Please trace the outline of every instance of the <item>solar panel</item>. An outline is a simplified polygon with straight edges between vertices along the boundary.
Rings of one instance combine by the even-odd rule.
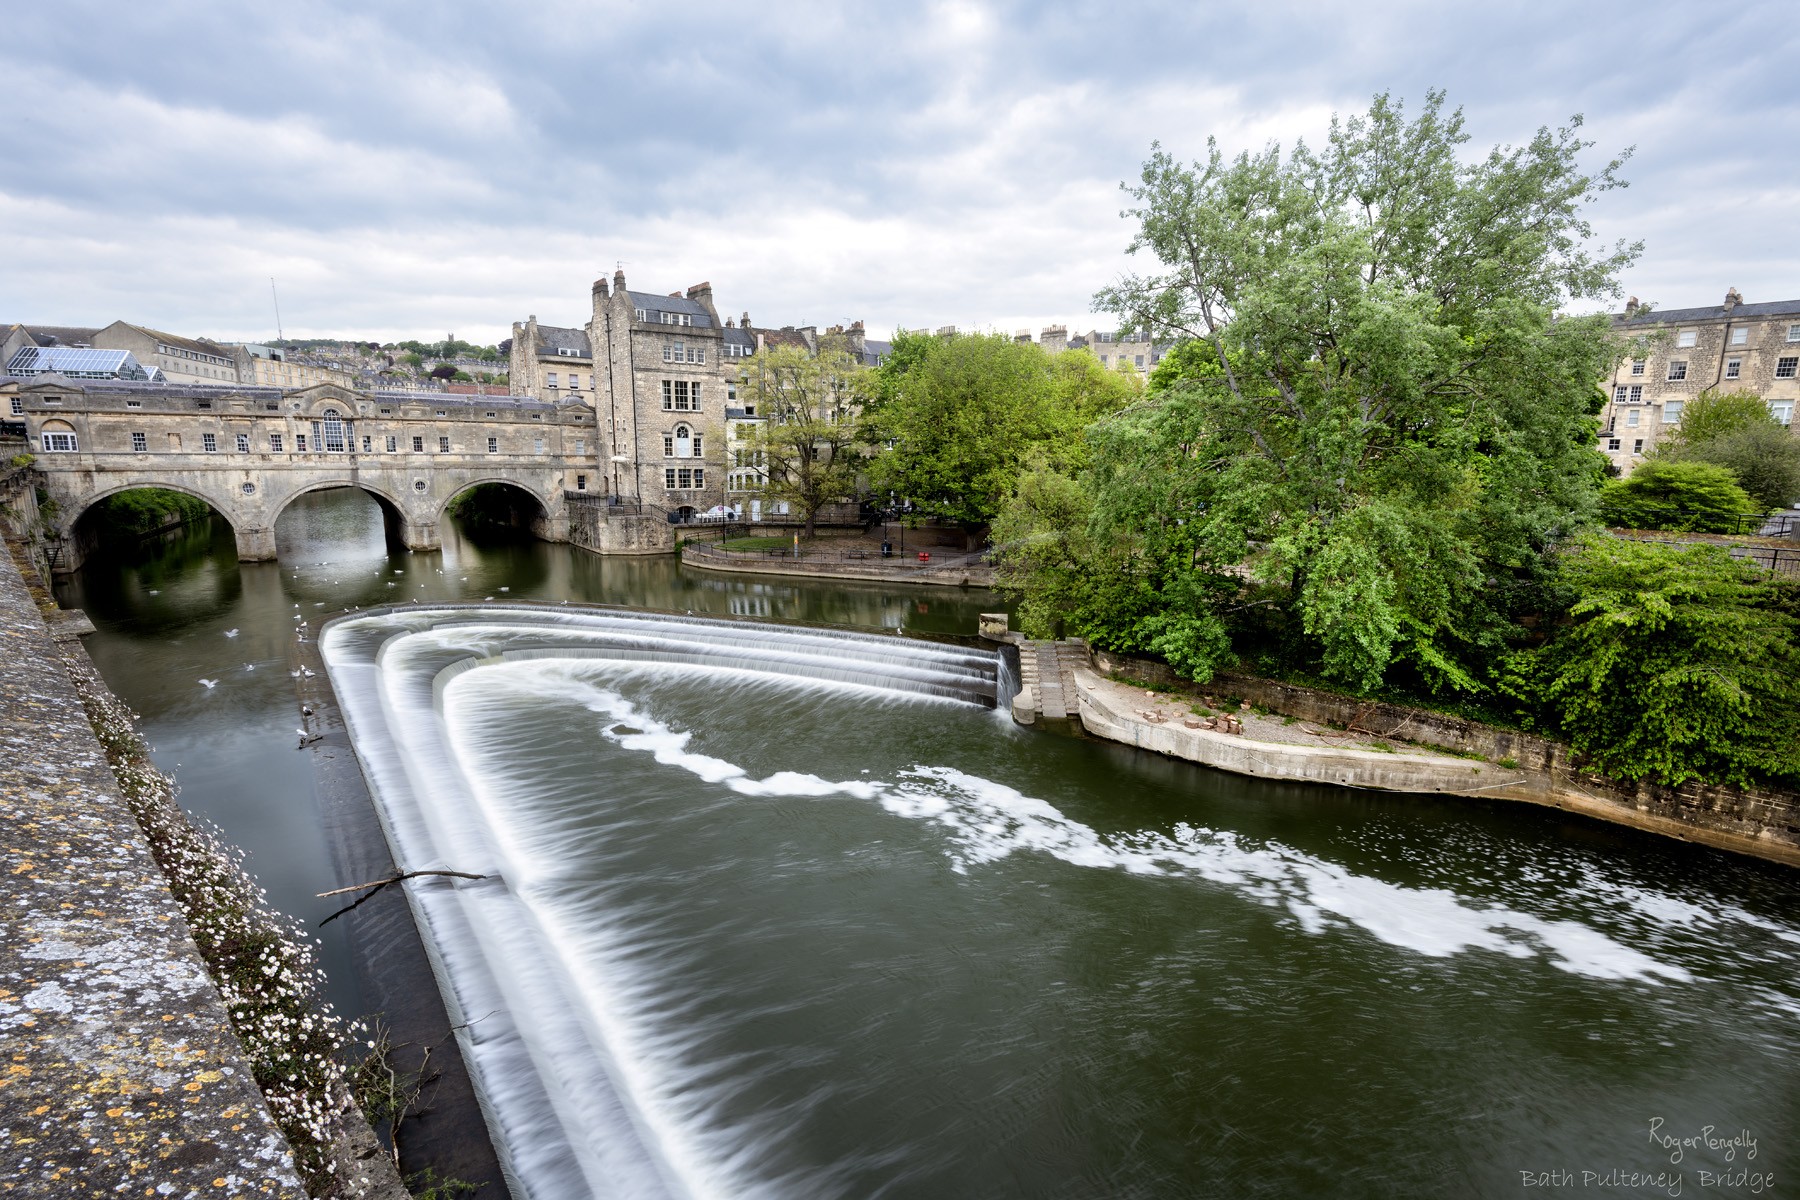
[[[33,347],[22,347],[8,364],[8,373],[14,376],[27,377],[48,372],[55,372],[71,377],[144,379],[146,374],[130,353],[126,351],[67,347]]]

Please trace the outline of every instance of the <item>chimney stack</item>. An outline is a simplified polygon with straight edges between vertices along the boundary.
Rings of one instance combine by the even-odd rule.
[[[594,297],[599,298],[603,298],[607,296],[608,292],[608,285],[603,275],[594,281],[592,285],[591,291]]]
[[[1636,314],[1640,306],[1640,302],[1636,296],[1630,296],[1626,302],[1624,312],[1626,317],[1628,318]]]
[[[1737,288],[1733,287],[1728,289],[1723,306],[1725,313],[1730,314],[1735,308],[1743,303],[1742,297]]]
[[[739,323],[739,327],[747,329],[751,327],[751,319],[749,313],[746,311],[742,313]]]
[[[622,294],[627,291],[625,275],[621,267],[615,271],[613,279],[613,290],[615,294]]]

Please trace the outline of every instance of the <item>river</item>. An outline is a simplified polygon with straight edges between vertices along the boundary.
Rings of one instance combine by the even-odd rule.
[[[94,561],[58,591],[97,623],[88,647],[109,683],[132,707],[190,809],[219,823],[282,908],[313,922],[333,905],[312,897],[334,879],[298,739],[289,662],[295,620],[399,599],[496,603],[340,623],[322,648],[409,866],[451,855],[493,877],[478,886],[429,888],[437,935],[468,1002],[504,1001],[474,1052],[514,1172],[529,1195],[812,1197],[1511,1196],[1564,1173],[1584,1195],[1652,1195],[1746,1174],[1728,1194],[1790,1194],[1800,1119],[1800,883],[1790,870],[1526,806],[1271,784],[1037,730],[966,699],[981,662],[891,632],[971,632],[988,594],[708,575],[665,560],[603,560],[563,545],[474,543],[449,529],[440,554],[390,553],[373,502],[342,491],[307,498],[283,516],[278,564],[236,564],[229,533],[199,526],[142,554]],[[881,636],[834,639],[704,622],[709,613],[860,625]],[[697,617],[625,623],[554,605],[564,599],[639,605]],[[324,957],[340,1007],[357,1008],[344,946],[327,940]]]

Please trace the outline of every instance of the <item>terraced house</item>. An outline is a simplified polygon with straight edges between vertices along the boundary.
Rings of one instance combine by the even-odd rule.
[[[1792,429],[1796,402],[1800,400],[1800,300],[1746,303],[1733,287],[1720,306],[1659,311],[1643,308],[1634,297],[1613,320],[1615,331],[1633,345],[1606,383],[1610,397],[1601,417],[1600,449],[1627,474],[1679,424],[1684,405],[1703,390],[1746,391],[1763,398],[1776,420]]]

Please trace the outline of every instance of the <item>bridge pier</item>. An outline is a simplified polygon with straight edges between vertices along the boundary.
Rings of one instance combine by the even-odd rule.
[[[436,520],[420,520],[403,518],[400,527],[401,540],[409,551],[420,552],[434,551],[441,548],[441,541]]]
[[[274,561],[277,557],[275,533],[272,527],[234,526],[238,561]]]

